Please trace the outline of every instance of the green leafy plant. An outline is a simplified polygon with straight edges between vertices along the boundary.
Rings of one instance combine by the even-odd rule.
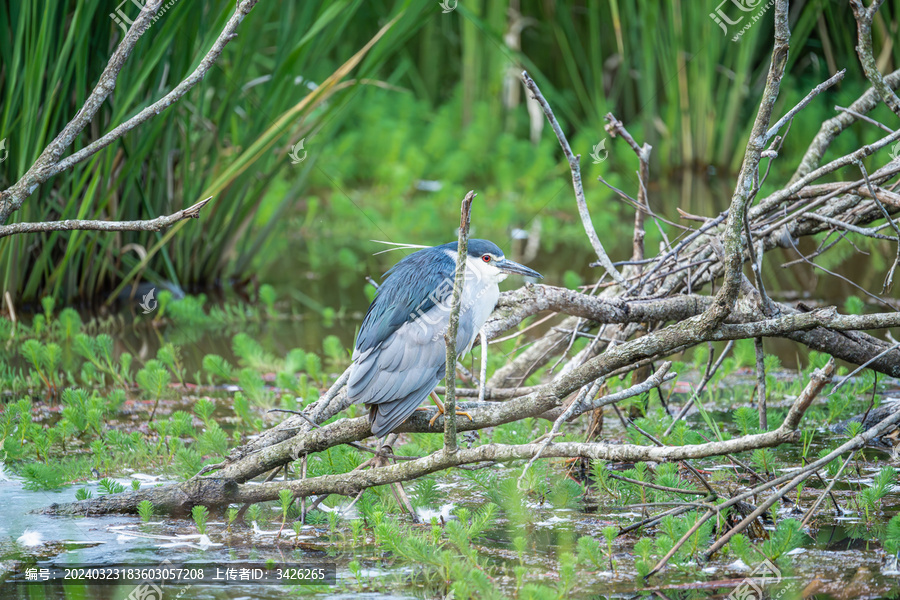
[[[590,536],[583,536],[577,539],[577,561],[581,564],[591,566],[595,569],[601,569],[605,568],[606,557],[601,549],[599,542],[594,538]],[[522,553],[524,555],[524,548]]]
[[[236,521],[239,513],[238,509],[233,507],[229,507],[226,512],[227,530],[230,532],[232,524]]]
[[[150,360],[137,374],[136,381],[141,388],[155,399],[153,408],[149,417],[149,421],[153,420],[161,398],[168,388],[171,378],[169,371],[160,363],[155,360]]]
[[[753,451],[751,455],[751,461],[756,468],[768,474],[769,473],[773,472],[776,460],[774,452],[769,448],[760,448]]]
[[[282,516],[281,529],[283,530],[287,520],[289,510],[293,503],[294,499],[293,492],[288,489],[283,489],[279,491],[279,501],[282,511]]]
[[[209,428],[212,416],[215,410],[215,405],[209,398],[202,398],[194,403],[194,412],[203,422]]]
[[[738,427],[742,435],[748,435],[758,430],[759,418],[759,413],[753,408],[745,406],[741,406],[736,409],[733,414],[733,418],[735,423]]]
[[[618,528],[611,526],[605,526],[602,531],[606,544],[606,551],[609,563],[611,569],[615,571],[616,569],[615,561],[613,559],[613,543],[618,535]]]
[[[49,465],[37,462],[37,463],[26,464],[22,466],[20,473],[24,479],[23,486],[26,490],[36,491],[41,490],[50,490],[57,489],[65,485],[68,479],[64,470],[55,465]]]
[[[893,466],[887,465],[882,468],[874,477],[871,485],[857,493],[855,497],[855,501],[860,510],[864,512],[866,521],[870,520],[871,514],[877,511],[881,501],[891,490],[892,485],[896,479],[896,471]]]
[[[207,531],[207,525],[209,514],[208,508],[202,505],[197,505],[192,507],[191,514],[194,521],[200,534],[205,535]]]
[[[109,478],[102,478],[98,484],[98,493],[102,495],[118,494],[125,491],[125,487],[121,484]]]
[[[259,504],[253,504],[248,508],[246,512],[247,520],[252,523],[260,523],[262,512],[261,508]]]
[[[652,568],[651,557],[653,549],[653,542],[649,538],[645,537],[637,541],[634,547],[634,551],[638,558],[635,561],[635,567],[640,577],[647,577]]]
[[[146,523],[152,519],[154,512],[153,503],[149,500],[142,500],[138,505],[138,513],[142,521]]]
[[[802,530],[800,521],[793,519],[787,519],[778,523],[777,527],[768,540],[763,543],[761,549],[764,554],[774,560],[776,560],[783,555],[800,546],[807,537]]]

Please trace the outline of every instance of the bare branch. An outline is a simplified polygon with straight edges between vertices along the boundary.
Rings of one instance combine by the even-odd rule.
[[[768,429],[766,397],[767,395],[766,376],[764,360],[765,356],[764,352],[763,341],[761,337],[756,337],[754,342],[756,358],[757,380],[757,392],[758,396],[757,403],[760,430],[765,431]]]
[[[810,173],[815,169],[835,138],[854,123],[857,119],[856,114],[864,114],[870,111],[878,104],[880,97],[876,89],[871,87],[849,106],[849,110],[838,115],[824,122],[803,157],[797,169],[790,179],[789,184],[793,184]],[[885,77],[885,83],[890,89],[895,90],[900,86],[900,68]]]
[[[167,216],[162,216],[149,220],[124,221],[72,220],[26,223],[15,223],[8,225],[0,225],[0,238],[18,234],[53,231],[90,230],[105,231],[161,231],[184,219],[193,218],[199,218],[200,211],[213,197],[209,197],[187,208]]]
[[[835,363],[834,358],[830,358],[824,367],[813,372],[807,385],[795,401],[784,421],[784,425],[791,429],[796,429],[803,415],[812,402],[821,392],[827,384],[831,382],[835,369]]]
[[[522,76],[526,86],[532,93],[534,99],[538,101],[558,139],[569,164],[579,212],[585,231],[600,262],[606,271],[616,282],[625,287],[626,283],[624,278],[614,266],[608,256],[593,226],[584,195],[578,158],[574,155],[568,142],[552,110],[536,84],[527,72],[523,72]]]
[[[714,304],[705,316],[701,326],[711,328],[723,322],[733,308],[739,292],[742,273],[743,258],[742,235],[748,207],[751,200],[754,181],[758,178],[759,162],[768,140],[767,131],[787,62],[790,35],[788,23],[788,0],[776,0],[774,12],[775,30],[773,53],[762,100],[748,141],[744,159],[730,206],[722,240],[725,251],[725,270],[723,284],[716,296]]]
[[[227,44],[238,35],[235,31],[259,0],[242,0],[216,40],[193,72],[180,82],[174,89],[161,99],[149,106],[127,121],[82,149],[65,158],[50,170],[49,176],[59,173],[84,160],[123,136],[134,128],[161,113],[174,104],[199,82],[218,59]]]
[[[115,512],[136,512],[138,504],[152,494],[154,505],[168,511],[181,512],[195,504],[218,505],[229,503],[253,503],[277,499],[281,489],[290,489],[296,498],[332,493],[351,496],[366,488],[408,480],[459,465],[486,462],[508,462],[514,460],[527,460],[540,450],[547,457],[578,457],[625,462],[653,462],[676,461],[735,453],[759,448],[776,446],[797,439],[797,433],[787,420],[774,431],[729,440],[682,446],[644,446],[629,444],[583,443],[559,443],[544,447],[537,443],[517,445],[489,444],[470,449],[459,449],[454,453],[439,451],[422,458],[379,468],[291,481],[244,485],[220,477],[192,479],[185,483],[168,486],[164,489],[154,488],[61,505],[53,504],[42,512],[56,514]],[[367,427],[367,417],[337,422],[312,431],[310,435],[333,437],[338,430],[353,421]],[[800,397],[794,405],[801,414],[809,404],[803,405]],[[203,493],[202,500],[197,497],[201,489]],[[795,414],[793,406],[789,416]]]
[[[766,132],[765,137],[767,142],[779,131],[781,127],[795,116],[798,112],[804,108],[819,94],[843,79],[847,69],[842,69],[833,76],[815,87],[804,98],[779,120]]]
[[[900,118],[900,99],[886,83],[882,74],[878,69],[873,55],[872,40],[872,25],[875,14],[884,0],[873,0],[868,8],[864,7],[862,0],[850,0],[850,4],[857,22],[857,34],[858,42],[856,49],[866,77],[878,93],[882,101]]]
[[[32,166],[17,183],[0,193],[0,223],[5,223],[10,214],[19,209],[24,199],[48,178],[43,175],[44,171],[57,163],[65,150],[93,118],[104,101],[114,89],[118,75],[140,38],[150,26],[152,17],[157,12],[162,0],[149,0],[134,21],[110,59],[97,84],[74,117],[44,150]]]
[[[858,165],[866,182],[867,187],[871,194],[873,200],[881,211],[888,222],[897,234],[897,251],[895,259],[884,280],[882,293],[887,293],[892,289],[894,273],[900,263],[900,227],[895,223],[890,214],[878,197],[871,183],[867,172],[862,162],[859,162]],[[873,6],[879,2],[873,2]]]
[[[867,116],[859,113],[851,109],[835,105],[835,110],[848,113],[857,119],[867,122],[877,127],[890,134],[893,130],[878,121]]]
[[[26,198],[51,177],[86,159],[136,127],[168,108],[184,95],[200,81],[218,58],[226,44],[236,36],[236,29],[259,0],[242,0],[209,51],[201,61],[197,68],[168,94],[104,136],[66,158],[59,160],[63,153],[72,143],[77,135],[90,123],[100,106],[114,88],[118,74],[139,39],[147,29],[162,0],[148,0],[108,63],[95,88],[73,119],[44,151],[22,178],[8,189],[0,193],[0,223],[5,223],[9,216],[20,208]]]
[[[455,392],[457,353],[456,343],[459,324],[460,300],[466,276],[468,239],[471,217],[472,203],[476,194],[472,191],[468,191],[462,202],[457,251],[457,261],[450,310],[448,330],[444,334],[446,349],[445,394],[444,451],[449,454],[455,453],[457,449],[456,435],[457,431],[456,410],[456,396]]]
[[[634,273],[639,275],[643,268],[642,264],[645,254],[644,245],[645,229],[644,225],[645,213],[654,216],[649,207],[649,201],[646,187],[649,180],[649,162],[652,146],[645,143],[641,148],[622,123],[610,112],[604,117],[608,124],[604,128],[614,137],[618,134],[628,143],[639,159],[638,182],[639,187],[637,199],[633,232],[633,247],[632,262],[635,267]],[[660,231],[665,238],[665,232],[660,228]]]
[[[811,218],[857,234],[876,239],[895,240],[896,238],[878,233],[878,230],[888,226],[891,223],[886,223],[880,227],[866,228],[858,227],[854,225],[816,213],[805,213],[804,218]],[[895,225],[896,221],[890,220]]]

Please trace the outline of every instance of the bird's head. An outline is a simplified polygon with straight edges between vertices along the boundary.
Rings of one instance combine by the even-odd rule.
[[[467,263],[470,268],[481,276],[497,282],[502,281],[510,274],[516,274],[539,279],[544,278],[541,274],[525,266],[510,260],[506,259],[501,249],[494,243],[486,240],[476,239],[469,239],[467,249]]]

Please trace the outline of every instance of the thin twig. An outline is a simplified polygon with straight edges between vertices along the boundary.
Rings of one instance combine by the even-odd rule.
[[[213,198],[209,197],[187,208],[166,216],[162,216],[148,220],[121,221],[85,220],[45,221],[39,222],[25,222],[6,225],[0,225],[0,238],[18,234],[53,231],[89,230],[104,231],[161,231],[184,219],[193,218],[199,218],[201,209]]]
[[[847,466],[851,461],[855,453],[851,453],[845,460],[832,480],[825,489],[819,496],[811,507],[809,508],[801,522],[801,528],[805,528],[815,512],[827,496],[831,495],[831,490],[840,477]],[[837,506],[836,500],[835,505]]]
[[[853,225],[840,220],[831,218],[817,213],[806,213],[805,217],[821,221],[846,230],[858,234],[875,239],[894,240],[897,238],[878,233],[877,231],[893,224],[896,225],[895,221],[889,219],[889,222],[885,223],[880,226],[869,228],[864,228]]]
[[[693,405],[693,401],[696,396],[698,398],[707,384],[715,374],[734,345],[734,341],[729,341],[716,362],[711,369],[708,368],[706,374],[692,394],[692,397],[687,400],[680,411],[663,434],[664,438],[671,434],[672,430],[675,426],[687,413]],[[713,355],[710,352],[710,357]]]
[[[586,233],[600,262],[612,278],[624,288],[626,284],[624,277],[613,265],[602,244],[594,228],[586,202],[582,186],[580,169],[578,159],[573,153],[564,133],[548,103],[531,77],[523,70],[522,77],[526,87],[540,105],[551,127],[556,135],[569,164],[580,217]]]
[[[829,397],[832,395],[846,383],[852,379],[856,374],[868,367],[873,362],[879,359],[890,352],[900,347],[900,343],[895,343],[870,359],[855,369],[837,384],[828,395]]]
[[[766,141],[772,138],[783,125],[794,117],[798,112],[804,108],[819,94],[843,79],[847,69],[842,69],[830,78],[815,87],[796,105],[790,110],[780,119],[766,132],[765,137]]]
[[[478,398],[481,402],[485,401],[485,395],[487,384],[488,347],[489,347],[487,337],[483,329],[479,333],[481,344],[481,355],[479,391]]]
[[[763,346],[763,341],[761,337],[757,337],[754,344],[755,348],[757,376],[758,402],[757,400],[760,430],[764,431],[768,430],[767,418],[766,395],[766,385],[765,356]]]
[[[870,292],[858,284],[847,278],[818,264],[815,263],[805,257],[796,245],[793,240],[788,239],[791,245],[802,261],[826,273],[842,280],[859,290],[881,304],[889,308],[893,308],[891,305],[875,294]]]
[[[890,214],[877,196],[862,161],[858,161],[858,165],[866,182],[867,187],[872,195],[873,202],[877,205],[888,222],[897,234],[897,251],[895,259],[884,280],[882,293],[888,293],[892,289],[894,273],[900,263],[900,227],[893,220]]]
[[[851,109],[835,105],[835,110],[847,113],[860,120],[867,122],[876,126],[889,133],[891,133],[893,130],[878,121],[867,116],[857,112]]]
[[[706,496],[710,494],[706,491],[702,491],[698,490],[674,488],[628,478],[614,473],[608,473],[607,475],[612,478],[642,487],[646,487],[669,493],[699,495]]]

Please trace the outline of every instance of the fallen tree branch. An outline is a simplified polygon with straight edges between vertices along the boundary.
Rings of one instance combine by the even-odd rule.
[[[458,425],[460,430],[480,429],[537,415],[561,403],[568,393],[639,359],[666,354],[677,344],[707,341],[697,325],[699,316],[657,332],[655,336],[646,336],[622,343],[526,397],[503,403],[467,404],[459,406],[473,416],[471,421],[465,420]],[[807,402],[802,395],[777,431],[695,446],[672,446],[648,448],[641,446],[594,444],[555,444],[544,450],[546,456],[581,456],[631,462],[644,461],[677,460],[733,453],[794,440],[793,428],[806,408]],[[291,461],[300,456],[370,436],[368,418],[360,417],[355,419],[344,419],[260,450],[246,460],[225,467],[216,479],[243,481]],[[714,332],[705,334],[706,338],[719,339],[755,337],[817,326],[852,329],[880,326],[900,326],[900,313],[865,315],[836,315],[833,310],[821,310],[742,325],[724,325]],[[379,485],[426,474],[452,466],[474,462],[527,459],[540,448],[539,443],[522,446],[490,445],[436,457],[432,456],[384,468],[396,470],[387,478],[366,479],[383,469],[367,472],[361,486]],[[342,493],[350,484],[342,475],[304,480],[290,485],[307,486],[323,484],[324,488],[309,493]],[[396,431],[432,431],[427,420],[432,415],[416,413]],[[253,502],[262,500],[267,489],[277,497],[277,491],[263,486],[252,486],[257,492],[239,496],[238,502]],[[307,488],[291,487],[296,496],[303,496]]]
[[[207,478],[194,478],[182,484],[150,488],[66,504],[54,504],[41,511],[46,514],[97,514],[117,512],[136,512],[138,503],[150,499],[157,508],[180,515],[196,504],[215,507],[235,503],[253,503],[276,499],[281,489],[290,489],[296,498],[333,493],[351,496],[366,488],[412,479],[455,466],[484,462],[504,462],[529,459],[540,451],[547,457],[578,457],[623,462],[653,462],[676,461],[728,454],[777,445],[797,439],[795,415],[803,413],[809,405],[801,395],[797,400],[782,425],[776,430],[729,440],[684,446],[642,446],[629,444],[583,443],[567,442],[545,446],[535,443],[519,445],[489,444],[470,449],[459,449],[454,453],[439,451],[422,458],[379,468],[284,482],[271,482],[255,485],[239,484],[235,481],[219,477]],[[309,433],[332,437],[349,422],[357,422],[364,427],[368,426],[367,417],[329,424]],[[423,420],[421,416],[414,415],[415,420]],[[317,451],[310,447],[309,452]]]
[[[469,413],[473,420],[465,419],[457,425],[460,431],[479,430],[524,418],[538,416],[560,405],[563,398],[600,377],[607,376],[620,369],[707,341],[723,341],[761,336],[784,336],[822,351],[837,351],[834,355],[860,364],[886,350],[877,339],[857,334],[849,338],[839,330],[877,329],[900,326],[900,313],[881,313],[869,315],[840,315],[827,308],[805,314],[786,306],[781,317],[742,324],[727,324],[712,332],[702,333],[697,326],[698,315],[646,336],[625,342],[565,374],[551,383],[531,388],[530,393],[502,403],[464,403],[458,408]],[[265,441],[256,440],[247,446],[234,451],[218,475],[243,482],[303,455],[347,442],[365,439],[370,433],[365,418],[350,419],[327,425],[314,431],[297,416],[287,420],[296,424],[291,432],[283,423],[264,435]],[[398,428],[397,432],[434,432],[427,422],[434,413],[419,411]],[[869,366],[886,373],[900,375],[900,353],[883,354]],[[326,420],[345,407],[346,395],[339,392],[331,403],[331,410],[318,413],[317,423]],[[535,286],[535,291],[551,294],[571,292],[547,286]],[[443,426],[439,416],[435,425]],[[743,314],[741,306],[735,316]]]
[[[520,445],[490,444],[470,449],[461,448],[455,453],[437,452],[419,459],[374,469],[282,482],[243,485],[220,477],[195,479],[181,484],[145,489],[65,504],[53,504],[38,512],[45,514],[100,514],[137,511],[137,505],[143,500],[152,500],[154,507],[175,514],[183,514],[198,504],[217,508],[232,503],[252,503],[275,500],[282,489],[290,489],[295,498],[331,493],[351,496],[366,488],[414,479],[434,472],[461,465],[490,461],[501,462],[528,460],[542,445],[533,443]],[[554,444],[544,450],[544,457],[575,457],[624,462],[659,462],[701,458],[779,445],[797,439],[798,433],[783,426],[774,431],[718,442],[686,446],[641,446],[628,444],[578,443],[571,442]]]
[[[865,114],[873,110],[880,100],[880,95],[873,85],[848,107],[848,111],[839,114],[823,123],[800,162],[795,172],[788,183],[793,184],[816,169],[821,159],[825,154],[836,137],[857,121],[856,114]],[[900,86],[900,68],[883,78],[888,89],[895,90]]]

